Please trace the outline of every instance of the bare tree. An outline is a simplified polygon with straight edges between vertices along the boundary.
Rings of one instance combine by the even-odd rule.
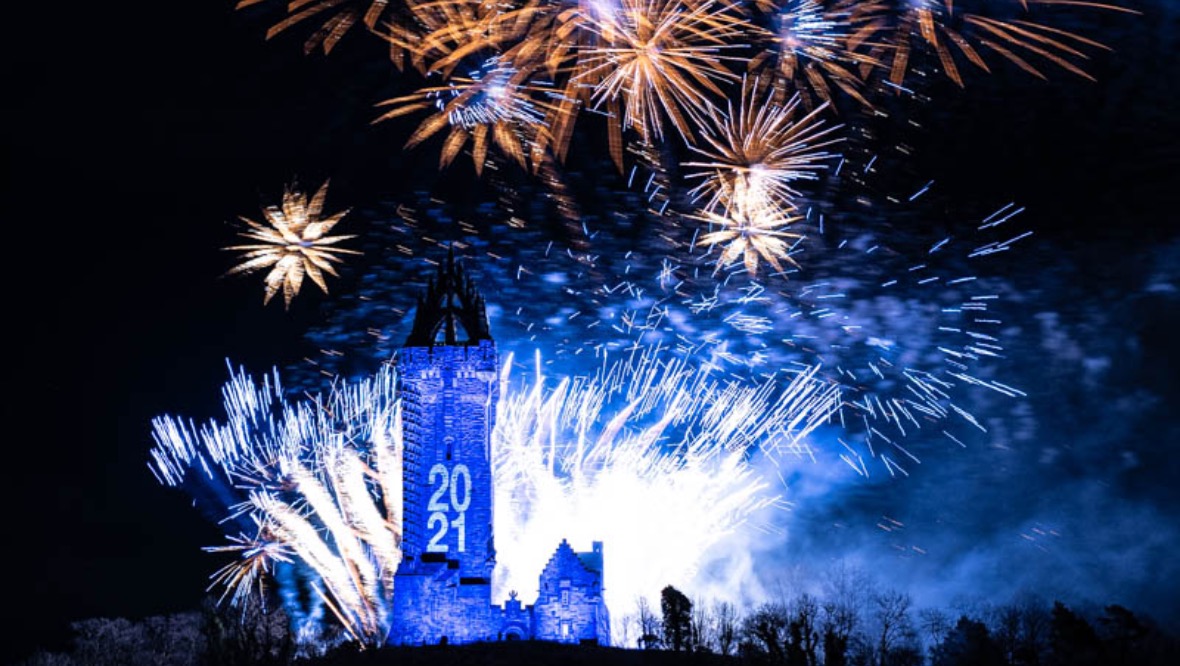
[[[786,662],[786,649],[789,621],[789,613],[784,605],[776,603],[768,603],[758,606],[743,622],[743,639],[766,656],[772,664],[782,664]]]
[[[714,604],[713,616],[714,632],[717,650],[722,656],[729,656],[735,653],[737,645],[739,629],[739,620],[735,606],[729,602],[722,601]]]
[[[267,605],[255,595],[251,595],[246,603],[239,607],[230,607],[220,604],[211,598],[206,600],[202,609],[206,647],[203,657],[205,663],[220,666],[232,666],[243,665],[256,666],[289,664],[294,660],[297,648],[295,637],[290,631],[289,617],[280,605]]]
[[[927,608],[919,611],[919,625],[925,639],[927,652],[943,641],[947,634],[954,626],[949,615],[940,609],[932,608]]]
[[[876,624],[878,666],[885,666],[888,653],[897,646],[909,626],[910,620],[909,615],[912,599],[908,594],[893,589],[874,594],[871,599],[871,612]]]
[[[632,645],[633,637],[637,641],[638,617],[636,613],[628,613],[618,618],[617,632],[612,627],[612,640],[615,645],[626,646]]]
[[[995,640],[1000,647],[1007,663],[1016,666],[1037,666],[1044,662],[1048,649],[1050,616],[1046,602],[1037,597],[1029,595],[1025,595],[996,610],[993,621]]]
[[[645,597],[640,596],[637,601],[637,610],[639,630],[638,647],[645,649],[658,649],[660,645],[661,624],[660,619],[653,610]]]
[[[827,571],[823,582],[824,600],[821,606],[820,621],[825,666],[844,666],[848,660],[848,653],[854,633],[861,622],[866,596],[872,588],[872,582],[863,571],[840,562]]]
[[[73,634],[73,651],[68,654],[55,654],[41,651],[33,655],[25,662],[26,666],[82,664],[89,666],[100,666],[130,664],[157,664],[161,666],[195,666],[206,649],[200,613],[190,612],[164,616],[155,616],[136,621],[119,618],[91,618],[70,623]]]
[[[820,610],[820,605],[817,598],[808,593],[803,593],[793,601],[791,610],[790,629],[791,639],[803,656],[807,666],[818,666],[818,658]]]
[[[714,627],[710,606],[700,598],[692,602],[691,625],[691,650],[695,652],[712,652],[715,646]]]

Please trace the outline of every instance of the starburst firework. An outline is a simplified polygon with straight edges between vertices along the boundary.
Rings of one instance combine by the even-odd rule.
[[[679,0],[620,0],[618,10],[588,13],[586,26],[600,38],[600,44],[586,48],[585,69],[576,77],[593,81],[592,103],[599,107],[606,103],[621,102],[623,124],[635,130],[648,142],[662,140],[664,115],[686,141],[693,135],[691,123],[701,124],[705,111],[714,107],[713,96],[725,95],[718,84],[736,77],[724,65],[723,51],[734,46],[733,40],[741,36],[745,22],[735,15],[731,4],[710,1],[686,2]]]
[[[798,216],[791,216],[780,207],[765,205],[739,203],[751,199],[739,190],[735,195],[733,203],[726,207],[724,214],[704,210],[691,217],[721,228],[702,235],[698,243],[705,245],[724,244],[725,246],[716,262],[715,272],[727,267],[741,258],[745,268],[751,275],[756,275],[760,261],[765,261],[781,273],[784,261],[792,265],[798,265],[789,255],[792,245],[787,241],[800,239],[801,235],[781,230],[787,226],[800,220]]]
[[[320,220],[328,185],[326,181],[309,201],[304,193],[293,187],[285,188],[281,206],[271,206],[263,210],[268,226],[240,216],[251,229],[238,235],[256,242],[251,244],[230,246],[224,250],[242,252],[242,263],[229,270],[226,275],[249,273],[266,268],[271,268],[265,280],[264,304],[268,303],[277,292],[282,289],[286,308],[299,292],[305,275],[327,294],[328,290],[323,274],[338,275],[332,264],[342,262],[338,254],[363,254],[358,251],[336,247],[335,243],[352,238],[356,235],[326,235],[349,211],[345,210]]]
[[[945,75],[961,87],[965,84],[955,56],[964,58],[980,69],[991,72],[980,50],[993,52],[1038,78],[1047,78],[1029,59],[1039,58],[1086,79],[1095,80],[1076,62],[1089,59],[1083,48],[1109,49],[1101,43],[1077,34],[1018,17],[997,18],[983,10],[1005,13],[1026,12],[1033,6],[1073,6],[1132,13],[1136,12],[1114,5],[1076,0],[1008,0],[983,4],[977,12],[963,9],[951,0],[900,0],[900,6],[888,12],[880,5],[867,6],[861,13],[868,19],[886,22],[885,44],[873,50],[889,69],[888,80],[896,86],[902,85],[911,62],[912,51],[923,46],[935,52]]]
[[[632,129],[646,146],[661,144],[668,123],[690,146],[736,75],[729,64],[743,62],[750,72],[768,77],[777,101],[798,95],[809,108],[847,95],[866,108],[874,104],[866,86],[875,71],[885,71],[887,85],[901,89],[919,49],[934,53],[948,77],[963,86],[962,60],[988,71],[985,55],[996,54],[1040,78],[1043,61],[1090,79],[1080,63],[1088,58],[1085,50],[1106,48],[1098,41],[1024,17],[1036,7],[1064,6],[1138,13],[1115,5],[1085,0],[989,0],[954,4],[953,0],[754,0],[752,10],[733,0],[412,0],[392,4],[384,0],[294,0],[286,5],[287,18],[271,27],[268,38],[304,20],[329,17],[305,46],[330,50],[353,25],[361,24],[387,40],[399,69],[407,60],[423,75],[441,77],[442,83],[396,101],[409,108],[450,87],[466,90],[481,87],[474,77],[454,76],[474,63],[492,59],[514,72],[511,96],[531,97],[544,119],[526,132],[497,121],[483,129],[454,129],[449,133],[442,160],[446,164],[469,141],[478,158],[492,142],[519,164],[527,162],[553,184],[553,165],[565,161],[577,117],[586,106],[606,113],[608,150],[618,169],[623,170],[625,129]],[[410,146],[447,125],[434,116],[421,125]],[[549,89],[546,105],[539,104],[537,87]],[[258,4],[263,0],[240,0],[240,9]]]
[[[797,96],[783,106],[772,102],[773,91],[762,92],[758,80],[746,78],[743,83],[737,110],[730,101],[728,112],[710,111],[708,124],[702,134],[704,146],[690,148],[706,160],[686,162],[685,166],[697,169],[688,176],[702,182],[689,192],[695,199],[704,201],[703,208],[712,214],[723,208],[738,216],[766,219],[780,214],[777,210],[790,210],[798,193],[792,183],[801,180],[814,180],[833,155],[825,150],[841,140],[831,135],[839,126],[826,126],[820,116],[826,104],[796,119],[801,103]]]

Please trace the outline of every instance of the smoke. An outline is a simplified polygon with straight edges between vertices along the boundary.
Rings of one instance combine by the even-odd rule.
[[[1023,292],[1026,313],[1009,321],[1019,343],[1008,346],[1006,377],[1029,392],[1026,399],[1012,401],[981,390],[965,401],[985,415],[986,429],[961,447],[928,448],[922,464],[909,467],[907,476],[865,478],[830,461],[798,466],[786,497],[795,507],[784,515],[784,547],[764,554],[757,570],[788,572],[804,563],[811,578],[822,574],[826,563],[855,562],[880,585],[910,592],[919,606],[949,608],[968,599],[998,605],[1027,593],[1081,605],[1120,604],[1166,623],[1180,623],[1175,584],[1180,568],[1174,552],[1180,529],[1173,518],[1180,470],[1171,449],[1180,435],[1180,420],[1171,408],[1180,394],[1174,371],[1180,362],[1172,337],[1180,320],[1180,242],[1173,239],[1134,262],[1119,262],[1082,281],[1065,268],[1040,271],[1037,290]],[[1012,275],[1014,284],[1028,276]]]

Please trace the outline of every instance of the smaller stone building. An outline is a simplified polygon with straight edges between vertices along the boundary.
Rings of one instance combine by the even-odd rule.
[[[564,539],[540,575],[539,596],[532,609],[534,625],[533,635],[564,642],[598,642],[602,638],[609,642],[609,616],[603,597],[603,542],[594,542],[592,552],[576,553]]]

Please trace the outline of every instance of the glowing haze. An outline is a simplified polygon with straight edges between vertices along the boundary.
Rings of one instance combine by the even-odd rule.
[[[806,436],[840,407],[837,386],[818,379],[814,367],[752,385],[726,378],[654,349],[637,350],[617,361],[605,361],[592,377],[548,378],[543,376],[538,356],[536,376],[509,382],[495,431],[496,521],[499,599],[514,589],[531,599],[554,543],[567,538],[574,547],[588,550],[594,540],[605,544],[605,594],[616,626],[640,596],[653,598],[670,580],[691,588],[706,558],[744,559],[745,533],[758,528],[751,518],[780,500],[774,485],[754,469],[750,461],[806,448]],[[749,578],[728,589],[732,600],[747,594],[756,581]]]

